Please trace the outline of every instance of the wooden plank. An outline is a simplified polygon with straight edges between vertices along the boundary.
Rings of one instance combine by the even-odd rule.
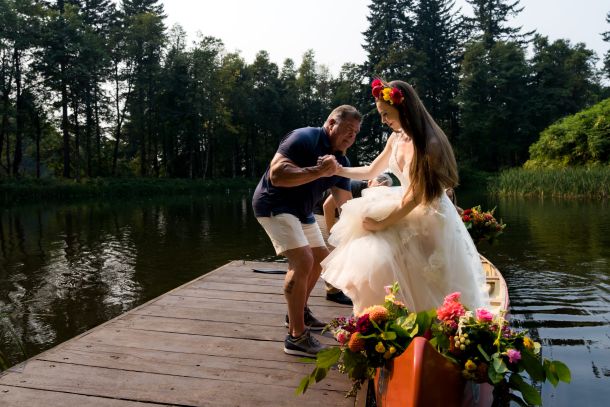
[[[225,299],[230,300],[247,300],[265,303],[268,302],[286,304],[286,299],[281,291],[274,293],[257,293],[236,291],[214,290],[207,288],[188,287],[183,289],[178,292],[170,295],[178,295],[188,297]],[[351,306],[342,305],[325,299],[325,297],[319,296],[309,298],[309,305],[313,306],[317,305],[327,307],[334,307],[347,309],[351,309]]]
[[[305,396],[297,397],[293,393],[299,381],[314,368],[283,352],[283,340],[287,332],[284,323],[286,306],[282,291],[284,275],[253,273],[252,268],[279,269],[287,264],[234,261],[167,293],[0,374],[0,405],[90,406],[117,407],[176,405],[185,406],[318,406],[322,403],[341,406],[353,405],[353,399],[343,398],[351,383],[343,375],[331,370],[327,379],[309,389]],[[324,283],[319,281],[309,302],[315,315],[323,320],[351,313],[351,308],[324,300]],[[337,346],[328,332],[325,337],[317,336],[324,343]]]
[[[268,326],[264,329],[257,325],[229,323],[225,321],[213,321],[181,319],[143,315],[134,315],[130,314],[119,320],[113,325],[116,328],[124,328],[156,332],[174,333],[194,335],[245,339],[259,341],[269,341],[282,342],[287,332],[287,328],[282,325]],[[323,335],[314,334],[322,342],[329,345],[338,345],[329,332]]]
[[[36,406],[55,407],[65,407],[69,406],[88,407],[156,407],[167,406],[170,404],[143,403],[113,398],[108,398],[89,396],[53,391],[49,391],[20,387],[0,385],[0,398],[2,407],[32,407]]]
[[[124,400],[188,406],[282,406],[315,406],[328,401],[331,395],[334,405],[347,406],[354,403],[345,399],[341,400],[343,393],[325,389],[323,381],[316,387],[309,389],[305,396],[294,396],[294,387],[279,386],[272,384],[265,386],[262,392],[260,384],[240,383],[230,381],[205,379],[141,372],[135,372],[118,369],[111,369],[34,360],[27,363],[20,374],[3,376],[3,384],[34,388],[41,390],[51,390],[77,394],[111,398],[119,396]]]
[[[301,378],[310,373],[313,369],[312,365],[300,363],[296,357],[293,361],[282,362],[261,360],[250,358],[233,358],[216,356],[179,353],[102,344],[89,347],[78,344],[73,344],[59,352],[46,354],[42,360],[50,362],[66,363],[96,367],[112,368],[120,364],[121,370],[162,374],[167,375],[229,381],[266,385],[272,384],[296,388]],[[345,391],[345,379],[336,371],[331,371],[325,380],[326,388],[337,391]]]

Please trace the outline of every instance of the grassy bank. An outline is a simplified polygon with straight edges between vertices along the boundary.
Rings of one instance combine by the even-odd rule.
[[[525,196],[571,198],[607,199],[610,194],[610,166],[599,166],[590,168],[580,167],[575,167],[555,169],[527,169],[517,168],[503,171],[489,183],[488,189],[491,193],[506,196]]]
[[[38,180],[29,179],[21,180],[6,180],[0,182],[0,204],[9,204],[40,201],[66,201],[70,200],[96,197],[109,198],[152,197],[164,195],[196,194],[218,192],[223,192],[227,190],[244,190],[253,189],[256,185],[257,180],[237,179],[195,180],[181,179],[117,178],[119,179],[100,178],[84,180],[77,182],[73,180],[56,180],[52,179]]]

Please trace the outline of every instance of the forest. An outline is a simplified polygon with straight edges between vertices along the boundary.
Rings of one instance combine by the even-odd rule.
[[[315,50],[306,51],[299,62],[287,58],[281,65],[271,62],[269,53],[262,48],[250,64],[238,52],[227,51],[221,38],[201,36],[189,44],[185,30],[177,25],[168,28],[163,7],[158,0],[56,0],[0,0],[0,180],[43,178],[79,180],[101,178],[180,178],[205,180],[260,177],[283,136],[295,127],[320,126],[335,105],[354,104],[365,116],[357,142],[348,154],[353,164],[366,163],[380,151],[388,134],[376,116],[369,84],[374,77],[412,82],[429,111],[448,135],[461,168],[492,172],[523,165],[530,157],[530,146],[540,138],[540,133],[560,119],[587,109],[609,97],[610,53],[598,55],[584,44],[562,39],[552,41],[542,33],[525,31],[511,20],[523,10],[519,0],[468,0],[472,13],[456,11],[453,0],[371,0],[363,45],[368,59],[360,65],[346,61],[337,76],[316,59]],[[609,27],[602,39],[610,42],[610,13],[605,17]]]

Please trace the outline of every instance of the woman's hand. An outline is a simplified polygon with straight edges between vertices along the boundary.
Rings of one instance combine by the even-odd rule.
[[[368,217],[366,217],[363,221],[363,228],[369,231],[379,231],[383,230],[389,226],[386,221],[387,218],[380,221],[378,221],[372,218]]]

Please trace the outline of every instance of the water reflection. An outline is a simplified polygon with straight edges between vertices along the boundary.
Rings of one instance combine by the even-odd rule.
[[[501,270],[508,283],[511,302],[511,316],[515,325],[527,329],[542,341],[544,355],[562,360],[570,366],[573,376],[572,384],[555,389],[548,385],[543,388],[544,406],[604,405],[610,394],[610,230],[610,215],[607,202],[500,199],[484,198],[483,202],[488,207],[498,206],[498,214],[508,225],[506,233],[495,246],[481,249]],[[464,207],[481,201],[481,197],[465,195]]]
[[[97,202],[50,207],[36,206],[5,209],[0,215],[0,310],[25,346],[28,355],[36,354],[221,265],[236,259],[275,260],[272,246],[251,213],[249,197],[245,194],[185,197],[123,202]],[[527,329],[544,344],[543,354],[566,362],[572,370],[573,383],[556,389],[544,385],[543,396],[545,406],[603,405],[610,396],[610,216],[607,202],[497,200],[477,194],[460,193],[460,203],[463,208],[481,203],[485,209],[498,205],[497,213],[509,226],[497,245],[481,247],[481,251],[501,270],[509,285],[512,319],[516,325]],[[4,327],[0,333],[0,350],[7,351],[13,364],[24,358],[12,340],[12,333]]]
[[[2,329],[0,333],[0,348],[13,364],[25,358],[16,343],[14,335],[24,344],[27,355],[33,355],[72,337],[231,260],[241,258],[250,259],[271,252],[266,239],[251,213],[247,196],[224,195],[196,198],[187,197],[125,202],[94,202],[52,207],[35,206],[4,209],[0,216],[0,310],[2,317]]]

